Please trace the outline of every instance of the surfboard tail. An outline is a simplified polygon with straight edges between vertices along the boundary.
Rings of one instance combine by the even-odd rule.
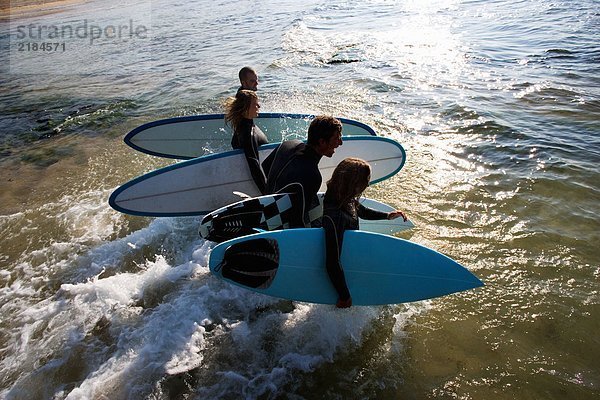
[[[256,239],[244,241],[233,244],[225,250],[222,260],[215,270],[215,272],[220,272],[223,278],[230,280],[240,285],[256,289],[266,289],[270,286],[274,279],[279,267],[280,255],[278,244],[276,240],[267,238]]]
[[[260,225],[262,213],[258,212],[253,213],[248,213],[241,215],[232,215],[219,218],[219,215],[208,214],[201,222],[199,232],[200,236],[204,239],[219,243],[232,239],[249,235],[254,234],[258,232],[255,228]]]

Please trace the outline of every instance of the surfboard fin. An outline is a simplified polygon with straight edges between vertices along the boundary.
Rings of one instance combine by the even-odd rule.
[[[249,240],[233,244],[226,249],[220,267],[222,276],[241,285],[259,289],[266,289],[271,285],[279,267],[279,249],[277,241],[273,239],[263,238],[259,239]]]
[[[254,227],[259,226],[262,214],[259,211],[254,213],[248,213],[240,215],[233,215],[220,218],[218,215],[214,216],[209,215],[204,218],[201,223],[199,233],[204,239],[220,243],[232,239],[257,233],[258,232]]]
[[[248,199],[252,198],[251,196],[245,193],[237,191],[233,191],[232,193],[237,196],[241,197],[243,199]]]

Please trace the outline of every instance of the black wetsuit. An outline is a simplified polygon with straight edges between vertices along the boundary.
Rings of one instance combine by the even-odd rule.
[[[261,193],[266,194],[266,180],[260,166],[259,154],[258,149],[260,145],[267,144],[268,142],[266,135],[255,125],[251,119],[243,119],[238,129],[234,132],[231,143],[233,149],[243,149],[251,174],[257,186]]]
[[[245,88],[242,86],[240,86],[237,90],[236,94],[240,92],[242,90],[248,90],[256,92],[258,90]]]
[[[295,211],[291,218],[290,227],[303,227],[308,226],[308,211],[318,205],[317,193],[322,183],[322,178],[318,166],[321,156],[311,147],[299,140],[283,141],[265,160],[262,165],[267,177],[267,193],[292,193],[292,203]]]
[[[322,223],[325,233],[326,255],[326,268],[329,276],[338,294],[340,300],[344,301],[350,299],[350,294],[346,284],[344,272],[340,262],[341,251],[343,243],[343,239],[345,230],[355,230],[359,229],[359,217],[368,220],[372,220],[387,219],[388,215],[387,213],[371,209],[358,203],[356,207],[356,215],[353,215],[349,210],[343,209],[331,202],[326,194],[324,202],[324,210]]]

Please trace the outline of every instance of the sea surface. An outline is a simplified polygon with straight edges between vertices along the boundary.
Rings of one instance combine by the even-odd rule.
[[[49,12],[0,24],[0,398],[5,399],[572,399],[600,399],[600,2],[592,0],[286,1],[110,0],[63,4]],[[417,227],[399,235],[455,258],[486,283],[483,288],[422,302],[341,310],[328,306],[285,301],[249,292],[211,277],[206,263],[213,245],[197,234],[199,218],[148,218],[123,215],[108,207],[109,193],[128,180],[171,162],[136,152],[122,142],[125,134],[140,124],[168,117],[221,112],[223,99],[235,93],[239,67],[255,66],[260,76],[259,93],[263,112],[325,113],[358,120],[404,145],[408,162],[399,174],[366,190],[368,195],[405,211]]]

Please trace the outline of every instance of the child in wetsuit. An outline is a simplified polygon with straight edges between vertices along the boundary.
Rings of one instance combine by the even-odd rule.
[[[345,158],[335,169],[331,178],[327,183],[327,189],[324,200],[324,210],[322,224],[325,231],[326,247],[326,265],[328,274],[338,294],[338,301],[336,305],[339,308],[346,308],[352,305],[351,295],[346,284],[344,272],[340,262],[340,258],[343,241],[344,231],[348,229],[354,230],[359,229],[359,218],[370,220],[385,219],[393,219],[401,216],[406,221],[406,217],[404,213],[398,210],[388,213],[375,210],[363,206],[359,201],[360,196],[369,184],[371,171],[369,164],[364,160],[356,158]]]

